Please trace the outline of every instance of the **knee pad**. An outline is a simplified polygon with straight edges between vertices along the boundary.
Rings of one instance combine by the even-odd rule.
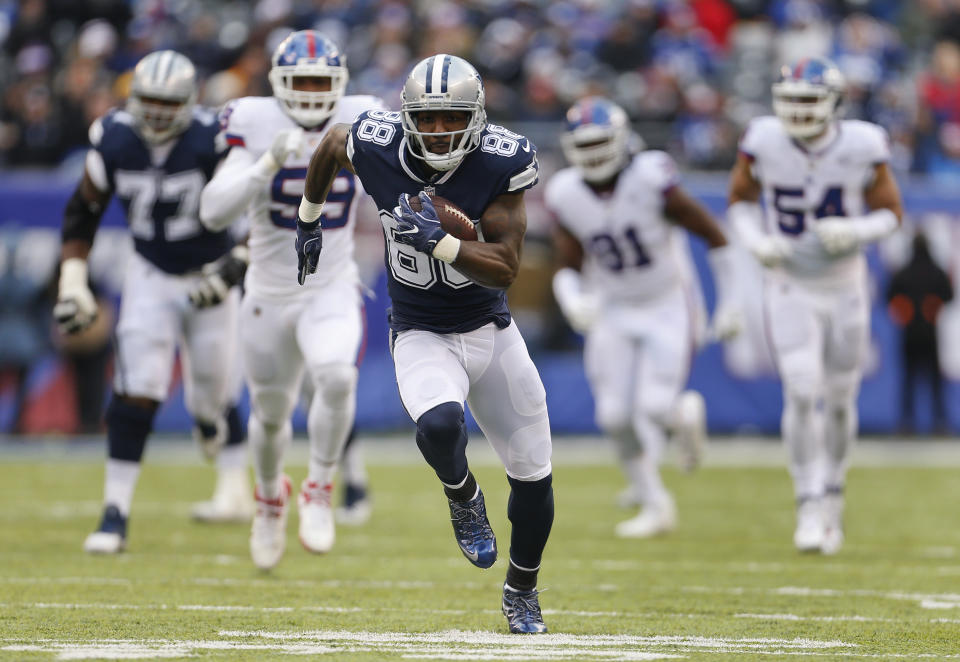
[[[128,398],[114,394],[106,411],[105,420],[107,427],[108,455],[113,459],[140,462],[148,435],[150,434],[159,403],[150,401],[136,404]]]
[[[818,396],[817,389],[812,380],[795,380],[786,384],[784,390],[784,400],[785,407],[790,407],[800,416],[808,415],[816,407]]]
[[[467,439],[463,409],[458,403],[448,402],[440,404],[424,413],[417,421],[416,441],[421,453],[437,474],[441,481],[449,485],[457,485],[467,474],[467,464],[465,450]]]
[[[343,403],[355,393],[358,376],[358,370],[353,364],[343,363],[330,363],[319,366],[314,372],[313,382],[316,392],[320,394],[327,406],[338,408],[343,407]]]
[[[608,435],[614,436],[618,431],[630,426],[630,418],[627,408],[618,403],[612,403],[601,400],[597,400],[595,406],[595,420],[597,427],[604,431]]]

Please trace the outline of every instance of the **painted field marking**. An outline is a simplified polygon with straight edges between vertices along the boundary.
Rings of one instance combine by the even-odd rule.
[[[954,593],[933,594],[898,591],[884,591],[868,589],[854,589],[846,590],[788,586],[775,588],[745,587],[686,586],[680,588],[681,591],[695,593],[716,593],[732,595],[743,595],[747,593],[760,593],[770,595],[809,597],[871,597],[895,600],[918,602],[920,607],[927,609],[941,609],[960,608],[960,594]]]
[[[551,634],[529,637],[487,632],[453,630],[429,633],[382,632],[331,630],[287,632],[225,630],[218,633],[220,640],[109,639],[93,642],[84,640],[46,639],[24,642],[8,639],[0,643],[0,651],[54,652],[60,660],[160,658],[194,655],[200,651],[221,651],[258,650],[289,654],[341,656],[345,653],[370,652],[428,659],[459,660],[582,660],[630,661],[683,658],[683,653],[712,653],[726,656],[750,653],[764,655],[824,655],[850,657],[866,657],[856,651],[857,645],[835,640],[678,636],[583,635]]]

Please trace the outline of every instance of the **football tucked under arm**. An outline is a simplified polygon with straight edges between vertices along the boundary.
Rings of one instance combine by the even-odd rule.
[[[451,201],[439,196],[431,195],[430,198],[435,207],[440,225],[444,231],[460,240],[471,241],[478,241],[478,234],[474,222],[465,211]],[[416,196],[410,196],[409,201],[411,208],[417,212],[422,210],[420,199]]]

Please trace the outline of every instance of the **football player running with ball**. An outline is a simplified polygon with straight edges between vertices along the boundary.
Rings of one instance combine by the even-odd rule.
[[[497,543],[485,510],[483,494],[467,464],[464,400],[504,465],[511,490],[508,511],[512,527],[507,574],[501,604],[512,633],[545,633],[536,586],[542,554],[552,525],[554,511],[550,430],[543,384],[507,307],[505,292],[517,275],[526,222],[523,194],[539,180],[536,149],[527,138],[486,122],[483,83],[473,66],[459,57],[440,54],[419,61],[405,81],[400,112],[373,111],[361,114],[352,124],[333,127],[311,159],[299,215],[297,246],[301,282],[334,247],[321,245],[331,234],[325,212],[333,200],[335,176],[342,168],[355,172],[378,206],[386,243],[385,255],[391,301],[391,345],[402,404],[415,422],[417,446],[444,486],[457,543],[465,557],[478,567],[489,568],[497,559]],[[475,219],[483,241],[461,240],[443,229],[429,193],[444,197]]]
[[[674,228],[681,227],[703,238],[709,247],[708,258],[717,281],[718,301],[713,321],[713,336],[725,340],[737,334],[743,319],[732,299],[733,256],[721,229],[703,207],[682,191],[674,161],[664,152],[652,150],[631,154],[630,142],[634,140],[625,111],[608,99],[593,96],[581,100],[567,112],[567,128],[560,141],[570,167],[557,172],[546,185],[545,202],[557,222],[554,238],[560,268],[553,280],[555,298],[573,328],[585,334],[584,363],[595,401],[595,416],[598,427],[615,442],[631,493],[643,507],[639,515],[616,526],[616,535],[643,539],[673,530],[676,522],[675,502],[661,480],[659,468],[668,433],[674,432],[689,463],[693,465],[706,433],[704,400],[696,391],[684,391],[694,346],[695,313],[686,283],[689,257]]]
[[[256,480],[256,508],[250,540],[250,553],[257,568],[270,569],[280,561],[285,550],[288,503],[293,488],[283,472],[284,455],[292,440],[291,418],[305,377],[312,382],[307,426],[310,447],[308,475],[299,489],[299,539],[308,552],[325,553],[334,545],[335,529],[331,495],[334,473],[355,418],[357,362],[363,339],[361,286],[354,256],[354,232],[359,188],[353,173],[339,168],[330,174],[332,188],[324,215],[328,245],[315,275],[301,289],[289,277],[290,250],[309,156],[331,129],[365,111],[384,107],[377,97],[344,95],[348,79],[345,59],[334,43],[315,30],[294,32],[276,47],[269,76],[273,97],[248,97],[229,102],[221,112],[221,127],[231,152],[203,192],[200,206],[201,220],[209,229],[223,228],[246,213],[250,224],[250,266],[245,280],[246,292],[241,308],[241,343],[251,402],[249,429]]]
[[[857,434],[858,418],[856,402],[861,378],[861,366],[869,335],[869,298],[866,265],[861,247],[890,235],[899,227],[902,211],[899,189],[888,165],[890,154],[885,130],[863,121],[837,119],[844,86],[842,74],[830,60],[815,58],[782,68],[780,80],[772,86],[774,115],[755,118],[745,131],[731,178],[728,217],[746,247],[766,269],[764,304],[783,389],[784,405],[780,429],[787,449],[796,500],[795,546],[800,551],[836,553],[843,541],[844,488],[848,454]]]
[[[113,110],[90,125],[91,148],[87,153],[83,178],[65,211],[61,270],[55,316],[62,331],[75,334],[92,324],[97,308],[87,282],[87,261],[102,214],[112,195],[123,204],[135,249],[127,263],[116,340],[116,359],[113,396],[105,414],[108,454],[105,473],[104,512],[99,528],[85,539],[86,552],[112,554],[126,548],[127,522],[144,450],[158,407],[167,398],[177,345],[184,365],[185,404],[195,421],[194,436],[209,459],[220,454],[218,486],[213,502],[201,509],[208,519],[249,519],[251,511],[242,425],[235,408],[227,408],[233,390],[238,294],[225,283],[217,304],[198,309],[189,300],[210,273],[228,263],[243,262],[243,254],[226,232],[206,230],[198,219],[199,194],[227,150],[219,139],[215,117],[195,106],[197,91],[195,69],[187,57],[168,50],[151,53],[138,62],[132,77],[130,94],[125,110]]]

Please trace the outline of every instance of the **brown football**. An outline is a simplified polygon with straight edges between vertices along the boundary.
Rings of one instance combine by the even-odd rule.
[[[443,230],[461,240],[474,241],[479,238],[474,224],[467,213],[451,201],[439,196],[431,195],[430,197],[436,209],[440,224]],[[421,211],[421,204],[418,196],[411,195],[409,199],[411,208],[415,211]]]

